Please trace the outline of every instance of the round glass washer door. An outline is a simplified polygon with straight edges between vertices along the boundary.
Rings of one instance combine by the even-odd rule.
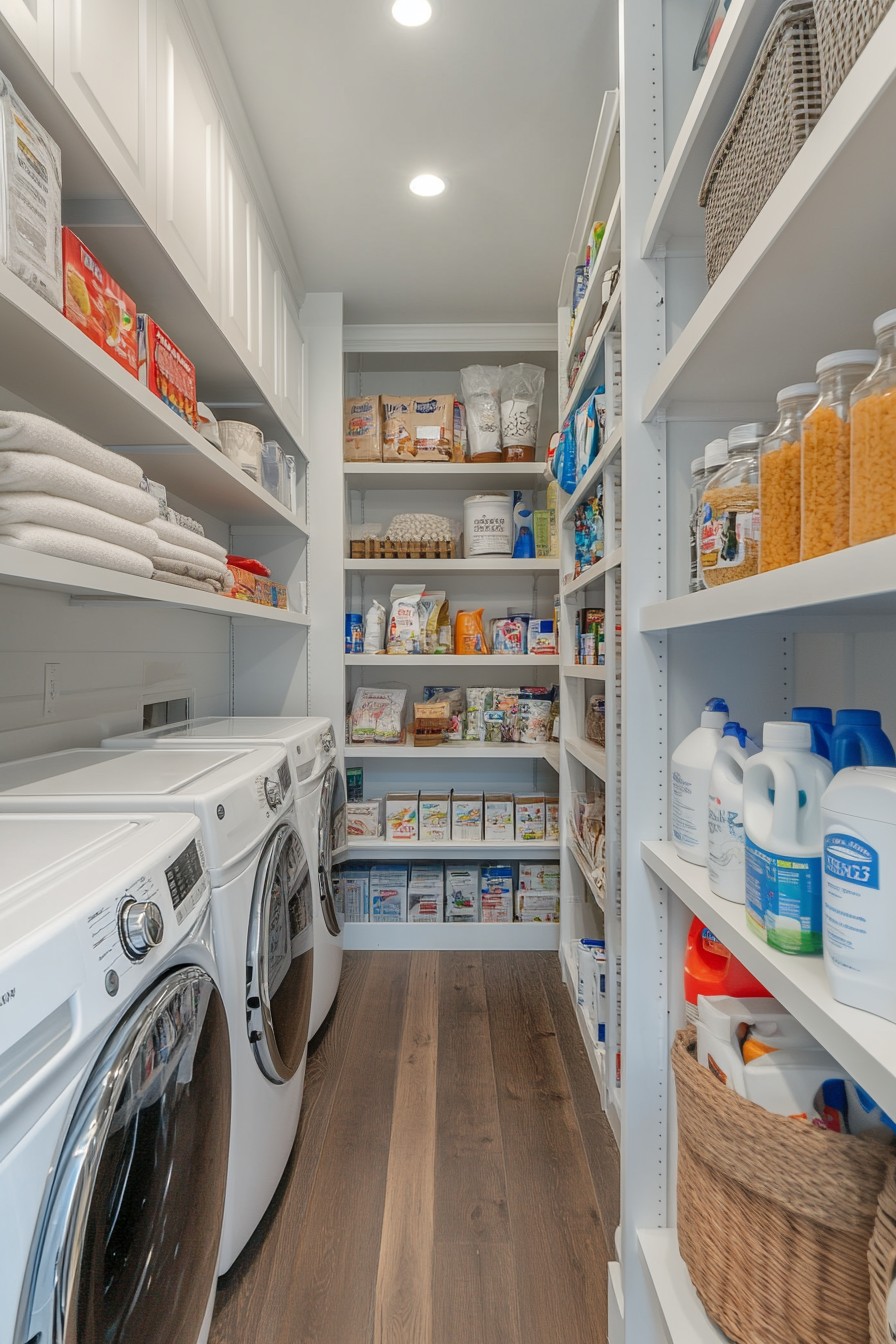
[[[334,848],[340,848],[345,844],[346,810],[346,796],[343,778],[335,764],[331,764],[326,771],[322,786],[318,830],[319,879],[320,897],[325,924],[329,933],[335,937],[341,931],[336,905],[332,869]]]

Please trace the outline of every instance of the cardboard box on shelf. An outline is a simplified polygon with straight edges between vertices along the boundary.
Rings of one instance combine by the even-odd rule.
[[[444,919],[444,907],[445,885],[443,864],[436,862],[431,863],[411,863],[410,868],[408,890],[408,923],[441,923]]]
[[[348,837],[353,839],[362,838],[379,839],[382,835],[382,799],[351,801],[346,804],[346,821]]]
[[[560,894],[548,891],[516,890],[516,918],[521,922],[533,922],[558,923],[560,916]]]
[[[545,801],[542,795],[521,796],[515,797],[515,837],[517,841],[543,841],[545,837]]]
[[[65,316],[134,377],[138,376],[137,314],[135,303],[109,274],[94,255],[69,228],[62,228],[63,308]]]
[[[344,867],[337,873],[338,889],[337,900],[342,912],[345,923],[368,922],[370,915],[370,870],[366,867],[352,868]]]
[[[195,366],[149,315],[142,313],[137,315],[138,353],[138,373],[141,382],[171,409],[195,429],[198,425],[198,410]]]
[[[481,873],[481,922],[486,923],[508,923],[513,921],[513,895],[514,891],[512,866],[508,864],[483,866]]]
[[[392,842],[416,842],[419,838],[419,793],[395,793],[387,796],[385,802],[385,830],[386,840]]]
[[[364,462],[382,460],[383,452],[381,399],[377,396],[347,398],[344,402],[344,431],[343,456],[345,461]]]
[[[57,309],[63,308],[63,291],[61,249],[62,169],[60,148],[18,96],[6,77],[0,74],[0,152],[3,189],[0,193],[0,210],[4,211],[0,225],[0,262]],[[26,5],[27,22],[34,24],[36,11],[33,5]],[[47,12],[52,24],[52,9]]]
[[[479,866],[462,866],[446,865],[445,874],[445,922],[479,922],[480,913]]]
[[[407,921],[408,874],[407,865],[372,865],[370,871],[370,922],[394,923]]]
[[[560,806],[558,797],[545,797],[545,840],[560,840]]]
[[[419,838],[421,842],[442,843],[450,840],[450,795],[446,793],[421,793],[419,807]]]
[[[452,840],[470,843],[481,843],[483,834],[483,793],[478,793],[453,791],[452,796]]]
[[[500,843],[514,841],[514,800],[512,794],[494,794],[485,796],[484,809],[484,838],[486,842]]]
[[[285,610],[289,607],[286,587],[276,582],[273,578],[256,575],[230,563],[228,567],[234,578],[234,586],[225,595],[241,600]]]
[[[410,411],[414,434],[413,455],[419,462],[436,461],[448,462],[453,459],[455,400],[453,396],[436,396],[412,400]]]
[[[559,893],[560,887],[560,865],[556,862],[521,863],[519,869],[519,877],[518,886],[521,891],[533,892],[537,891],[555,893]]]

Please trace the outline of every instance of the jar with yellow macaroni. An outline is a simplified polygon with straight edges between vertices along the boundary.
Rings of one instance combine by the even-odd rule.
[[[879,317],[873,325],[879,358],[875,368],[853,391],[851,399],[851,478],[849,540],[854,545],[896,533],[896,310],[890,310]]]
[[[855,388],[871,371],[876,361],[876,351],[848,350],[832,354],[819,361],[815,369],[820,397],[804,419],[801,444],[801,559],[806,560],[834,552],[849,546],[850,494],[850,397]]]
[[[754,423],[735,427],[728,436],[729,455],[727,463],[709,479],[704,489],[700,544],[702,576],[707,587],[713,587],[754,575],[758,572],[760,536],[759,490],[759,445],[771,429],[771,425]]]
[[[802,383],[786,387],[778,393],[779,422],[760,447],[759,489],[761,526],[759,570],[766,572],[794,564],[801,559],[801,436],[803,419],[818,399],[819,389],[817,383]]]

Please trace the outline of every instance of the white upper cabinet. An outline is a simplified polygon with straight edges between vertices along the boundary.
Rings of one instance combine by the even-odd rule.
[[[54,0],[0,0],[0,16],[48,79],[53,80],[53,48],[54,44],[53,23]]]
[[[220,316],[219,221],[220,120],[215,98],[175,0],[158,0],[158,236],[183,275],[216,321]]]
[[[137,209],[152,227],[156,218],[156,0],[55,0],[55,87],[65,103]]]
[[[281,350],[282,328],[281,275],[275,251],[266,229],[259,217],[256,240],[257,310],[257,371],[260,385],[265,393],[274,400],[281,393]]]
[[[293,420],[293,428],[301,439],[304,434],[304,378],[305,374],[304,343],[297,314],[293,306],[292,299],[283,284],[280,289],[281,327],[281,381],[280,390],[286,418]]]
[[[234,346],[252,367],[256,363],[257,299],[256,220],[256,205],[236,151],[222,127],[221,144],[221,326]]]

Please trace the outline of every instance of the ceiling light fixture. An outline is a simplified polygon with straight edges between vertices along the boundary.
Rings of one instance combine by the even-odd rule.
[[[411,27],[422,26],[432,18],[432,7],[428,0],[394,0],[392,7],[392,16],[401,25]]]
[[[411,192],[421,197],[433,197],[442,194],[445,190],[446,185],[443,179],[433,174],[425,173],[413,178],[409,184]]]

